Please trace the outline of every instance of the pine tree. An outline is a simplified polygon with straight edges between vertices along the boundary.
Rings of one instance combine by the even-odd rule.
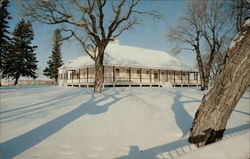
[[[61,54],[61,48],[62,42],[61,31],[58,29],[57,28],[54,32],[53,43],[52,55],[49,57],[49,61],[47,62],[48,66],[42,71],[44,72],[43,74],[51,79],[55,79],[56,84],[58,80],[58,68],[62,66],[63,64]]]
[[[10,49],[9,50],[3,58],[2,65],[2,77],[4,78],[8,77],[6,78],[12,77],[12,79],[15,79],[15,85],[17,84],[19,79],[21,76],[26,77],[30,77],[34,79],[37,77],[36,74],[37,65],[36,54],[34,51],[37,46],[32,46],[32,41],[34,38],[34,36],[31,22],[26,22],[22,19],[16,26],[14,31],[12,34],[13,36]]]
[[[6,52],[7,52],[10,45],[9,43],[10,39],[9,34],[10,34],[8,30],[7,29],[9,28],[8,24],[8,20],[11,19],[11,18],[7,9],[9,2],[8,0],[1,0],[0,15],[0,61],[0,71],[2,75],[2,63],[3,57],[4,57]],[[0,81],[0,87],[1,85],[1,79]]]

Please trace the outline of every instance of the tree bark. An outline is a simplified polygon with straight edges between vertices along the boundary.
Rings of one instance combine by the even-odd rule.
[[[217,141],[222,139],[224,131],[225,131],[227,122],[232,112],[239,100],[242,95],[249,86],[250,80],[250,26],[246,26],[240,35],[244,37],[232,48],[228,52],[229,57],[222,71],[219,75],[214,84],[213,88],[204,96],[201,104],[195,115],[192,128],[191,129],[191,133],[189,138],[189,142],[193,143],[198,147],[206,145]]]
[[[101,49],[99,49],[99,51],[97,59],[95,61],[95,79],[94,92],[97,93],[101,93],[102,91],[104,79],[104,67],[103,63],[104,53],[105,48]]]

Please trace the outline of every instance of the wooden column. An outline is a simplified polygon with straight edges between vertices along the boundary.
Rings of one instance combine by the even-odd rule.
[[[87,84],[88,82],[88,78],[89,70],[87,66],[87,68]]]
[[[182,74],[182,70],[181,73],[181,85],[183,83]]]
[[[115,82],[115,66],[113,66],[113,82]]]
[[[142,82],[142,69],[140,67],[140,82]]]
[[[152,82],[151,75],[151,68],[150,71],[150,82]]]
[[[131,82],[131,67],[129,67],[129,82]]]
[[[80,83],[80,74],[81,76],[80,71],[80,67],[79,70],[79,85]]]
[[[175,83],[175,69],[174,71],[174,85]]]
[[[73,83],[74,71],[73,69],[71,75],[72,81],[72,85]]]
[[[166,82],[168,82],[168,70],[166,70]]]
[[[105,81],[104,82],[105,79],[105,66],[103,66],[103,84]]]
[[[198,73],[196,71],[195,75],[196,73],[197,85],[198,83]]]
[[[161,72],[159,68],[158,71],[159,77],[159,81],[160,83],[160,78]]]
[[[66,83],[67,85],[68,75],[68,71],[66,69]]]
[[[188,84],[190,84],[190,72],[188,70]]]

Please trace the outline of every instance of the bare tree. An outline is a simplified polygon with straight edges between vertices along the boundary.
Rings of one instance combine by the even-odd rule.
[[[230,17],[231,17],[230,19],[234,26],[233,28],[234,28],[236,32],[242,31],[240,30],[245,18],[250,16],[250,5],[248,1],[246,0],[231,0],[226,3],[228,3],[228,7],[227,7],[228,9],[231,13]]]
[[[210,77],[209,76],[211,85],[212,87],[215,81],[222,69],[225,63],[224,62],[225,57],[226,55],[226,51],[221,51],[219,52],[215,55],[215,56],[211,66]]]
[[[109,42],[111,40],[121,35],[124,31],[129,29],[133,27],[140,22],[136,15],[140,15],[144,14],[151,15],[158,17],[159,14],[155,11],[141,11],[136,9],[140,0],[130,0],[132,1],[124,0],[119,1],[97,0],[86,0],[82,1],[78,0],[65,1],[55,0],[41,0],[37,1],[29,1],[24,4],[24,11],[25,15],[36,21],[47,24],[64,24],[64,30],[70,32],[70,36],[66,38],[73,37],[78,40],[86,52],[95,63],[95,81],[94,92],[101,93],[103,85],[104,77],[104,68],[103,64],[104,54],[105,49]],[[67,27],[66,29],[65,26],[66,25],[72,25]]]
[[[214,85],[210,91],[204,96],[201,104],[195,115],[192,128],[191,129],[191,133],[189,138],[189,142],[193,143],[198,147],[206,145],[217,141],[222,139],[224,132],[226,128],[227,122],[232,112],[239,100],[242,95],[249,86],[250,82],[250,24],[250,19],[247,24],[245,24],[238,36],[240,37],[231,48],[227,53],[228,59],[222,71],[219,76],[216,80]]]
[[[195,52],[197,64],[198,64],[201,81],[201,90],[205,90],[208,86],[209,80],[212,64],[216,54],[221,51],[223,44],[226,40],[230,30],[226,27],[228,20],[226,16],[224,16],[225,12],[224,7],[222,2],[211,0],[199,1],[193,0],[188,3],[188,6],[184,16],[181,19],[181,23],[173,28],[167,36],[169,40],[176,43],[176,47],[178,51],[187,50],[191,50]],[[202,56],[206,53],[208,54],[206,63],[202,60]],[[208,48],[208,52],[204,51],[207,46]]]

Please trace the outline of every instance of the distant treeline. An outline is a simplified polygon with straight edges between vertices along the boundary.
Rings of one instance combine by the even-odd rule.
[[[17,85],[23,86],[26,85],[56,85],[56,82],[51,80],[20,80]],[[14,85],[15,81],[1,81],[1,84],[4,85]]]

